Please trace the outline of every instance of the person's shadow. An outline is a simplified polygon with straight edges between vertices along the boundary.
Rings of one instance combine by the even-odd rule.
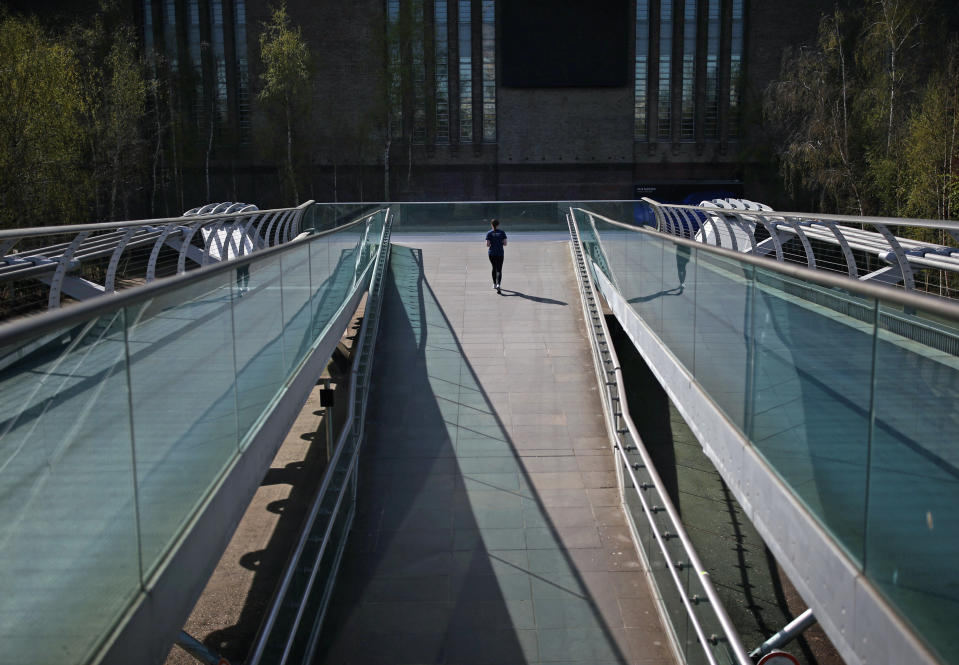
[[[633,298],[627,299],[628,303],[648,302],[664,296],[678,296],[684,294],[684,286],[680,285],[671,289],[664,290],[644,296],[638,296]]]
[[[558,305],[567,306],[567,302],[547,298],[528,295],[518,291],[505,289],[500,289],[499,295],[506,297],[518,297],[540,303]]]
[[[627,299],[627,302],[632,304],[651,301],[664,296],[679,296],[684,293],[687,270],[687,265],[690,259],[691,249],[686,246],[680,245],[675,248],[675,255],[679,285],[670,289],[665,289],[658,292],[647,295]]]

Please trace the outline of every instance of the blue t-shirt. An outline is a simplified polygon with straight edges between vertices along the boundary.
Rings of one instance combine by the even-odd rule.
[[[491,256],[504,256],[503,242],[508,238],[504,231],[495,228],[487,233],[486,238],[489,243],[488,254]]]

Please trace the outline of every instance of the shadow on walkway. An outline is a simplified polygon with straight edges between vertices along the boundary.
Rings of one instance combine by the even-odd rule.
[[[543,297],[531,296],[515,290],[501,289],[499,295],[506,297],[518,297],[535,302],[546,304],[549,304],[567,306],[567,303],[562,301]]]
[[[610,596],[594,599],[541,500],[502,421],[467,358],[451,324],[424,276],[421,250],[395,246],[385,296],[361,467],[357,513],[314,663],[484,663],[500,665],[557,661],[599,664],[628,662],[623,628],[616,636],[604,622],[598,604]]]

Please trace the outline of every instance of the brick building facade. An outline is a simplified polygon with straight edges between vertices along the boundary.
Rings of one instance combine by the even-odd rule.
[[[299,147],[310,152],[300,173],[301,197],[319,200],[496,200],[632,198],[644,194],[673,201],[693,192],[730,191],[761,199],[762,175],[771,183],[768,166],[755,161],[755,111],[762,89],[778,74],[783,48],[814,42],[821,13],[832,5],[822,0],[325,0],[287,0],[288,13],[308,42],[315,61],[311,117],[301,119]],[[194,113],[214,113],[230,142],[214,152],[211,170],[221,199],[237,198],[265,205],[281,205],[275,160],[265,153],[256,94],[260,86],[259,36],[274,4],[266,0],[129,0],[148,57],[151,52],[195,76]]]

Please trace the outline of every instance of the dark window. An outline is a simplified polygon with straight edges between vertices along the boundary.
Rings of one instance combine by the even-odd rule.
[[[472,52],[471,29],[471,0],[459,0],[458,24],[459,66],[460,142],[467,143],[473,141],[473,130],[472,125],[473,111],[472,88]]]
[[[689,141],[695,139],[695,82],[697,27],[697,0],[685,0],[683,43],[682,86],[681,84],[682,104],[681,139]]]
[[[635,59],[634,65],[635,69],[634,135],[637,140],[647,141],[648,103],[647,91],[648,77],[649,31],[649,0],[637,0]]]
[[[213,96],[211,102],[211,110],[216,121],[225,123],[228,117],[227,92],[227,82],[225,52],[225,31],[222,0],[211,0],[209,7],[210,12],[211,36],[214,81],[213,82]]]
[[[661,0],[659,59],[659,93],[657,138],[668,141],[671,137],[672,103],[671,92],[672,88],[671,75],[673,19],[672,0]]]
[[[704,118],[704,136],[708,139],[717,139],[719,135],[719,74],[720,40],[721,23],[720,0],[708,0],[707,21],[705,101]]]
[[[440,144],[450,143],[449,57],[448,30],[448,11],[447,0],[434,0],[435,44],[436,138],[436,142]]]
[[[482,65],[483,131],[483,142],[496,142],[496,65],[495,32],[495,0],[482,0]]]
[[[501,49],[503,86],[517,87],[625,86],[629,84],[628,55],[629,23],[629,3],[625,0],[501,0]]]
[[[744,28],[743,11],[743,0],[732,0],[732,29],[730,73],[729,123],[728,128],[730,138],[738,137],[738,130],[740,119],[740,101],[742,85],[742,64]]]
[[[237,92],[238,120],[240,139],[241,143],[246,144],[250,143],[251,137],[250,98],[248,56],[246,30],[247,24],[246,17],[245,0],[235,0],[234,11],[234,27],[237,68]]]

